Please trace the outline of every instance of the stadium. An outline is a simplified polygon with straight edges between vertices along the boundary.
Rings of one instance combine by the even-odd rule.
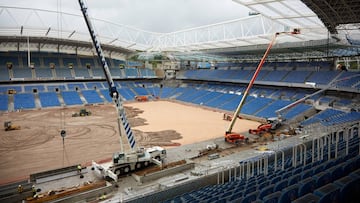
[[[37,8],[0,4],[0,122],[5,124],[0,134],[0,202],[268,202],[357,202],[360,196],[360,134],[360,2],[354,0],[332,1],[288,0],[229,0],[233,5],[248,9],[248,15],[241,18],[164,33],[149,31],[103,19],[91,6],[90,0],[73,3],[74,12],[62,9],[61,0],[54,9]]]

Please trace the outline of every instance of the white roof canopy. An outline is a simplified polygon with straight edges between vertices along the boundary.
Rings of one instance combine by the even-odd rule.
[[[132,50],[145,51],[199,51],[219,48],[238,47],[265,44],[269,43],[273,34],[276,32],[288,31],[294,28],[301,28],[301,34],[296,36],[284,35],[278,38],[277,43],[296,42],[327,39],[328,35],[328,31],[314,13],[299,0],[233,0],[244,5],[261,14],[225,22],[184,30],[168,33],[158,33],[150,32],[119,24],[94,18],[93,23],[102,43]],[[67,40],[76,40],[90,42],[91,40],[81,13],[68,13],[39,9],[11,7],[0,6],[0,36],[27,36],[56,38]]]

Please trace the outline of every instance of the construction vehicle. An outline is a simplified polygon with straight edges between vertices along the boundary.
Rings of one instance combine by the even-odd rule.
[[[121,151],[114,153],[111,163],[98,164],[93,161],[93,168],[105,178],[109,177],[116,181],[117,181],[119,176],[123,175],[150,165],[152,163],[156,164],[161,166],[166,156],[166,150],[160,147],[154,147],[147,149],[141,147],[137,149],[135,138],[128,121],[122,104],[121,97],[120,97],[115,84],[112,78],[110,71],[100,44],[90,20],[84,0],[78,0],[79,4],[97,54],[100,61],[108,84],[110,96],[112,99],[117,111],[118,130],[120,135],[120,150]],[[123,136],[126,137],[129,149],[124,150],[123,141]]]
[[[276,38],[281,34],[287,34],[291,35],[300,34],[300,30],[298,29],[294,29],[290,32],[277,32],[273,37],[266,50],[255,71],[253,76],[248,85],[238,106],[233,116],[230,124],[228,129],[225,133],[225,141],[231,143],[238,143],[243,142],[248,140],[245,136],[238,133],[232,132],[232,129],[240,112],[252,86],[256,79],[272,47],[275,42]]]
[[[4,127],[5,131],[20,130],[21,128],[21,127],[17,125],[13,125],[11,121],[5,121],[4,123]]]
[[[257,127],[257,129],[249,129],[249,134],[261,135],[268,132],[272,134],[275,134],[275,130],[279,129],[281,125],[283,125],[286,121],[286,120],[283,116],[284,114],[292,108],[299,104],[303,102],[307,99],[312,97],[325,91],[332,87],[337,83],[341,81],[347,80],[354,77],[358,77],[359,75],[358,74],[338,79],[341,75],[342,74],[338,74],[332,81],[330,81],[328,85],[323,88],[298,100],[279,109],[274,112],[277,114],[277,117],[267,119],[267,123],[266,124],[262,124]],[[292,135],[296,134],[293,130],[292,128],[287,134]],[[311,82],[307,84],[309,84],[315,87],[316,83]]]
[[[281,125],[281,122],[276,118],[271,118],[267,119],[267,124],[261,124],[255,129],[249,129],[249,132],[250,134],[259,135],[261,136],[263,133],[267,133],[268,132],[274,134],[276,129],[277,130]]]
[[[143,102],[148,101],[148,96],[135,96],[135,100],[139,102]]]
[[[91,116],[92,113],[89,111],[85,109],[80,109],[79,113],[74,113],[73,112],[72,117],[80,117],[78,116],[82,117],[87,116]]]

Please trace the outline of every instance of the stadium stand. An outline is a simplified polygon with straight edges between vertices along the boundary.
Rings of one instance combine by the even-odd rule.
[[[0,110],[3,111],[7,111],[8,109],[8,96],[7,94],[3,95],[5,94],[0,94]]]
[[[170,203],[175,202],[279,202],[283,203],[288,202],[310,202],[314,200],[317,202],[345,202],[358,196],[356,188],[360,188],[360,182],[359,169],[360,165],[359,148],[359,138],[357,134],[353,134],[349,140],[344,139],[337,142],[332,142],[330,146],[323,146],[322,150],[331,154],[330,160],[327,154],[320,154],[317,148],[321,148],[318,144],[314,143],[314,149],[310,146],[304,155],[304,159],[298,163],[300,165],[294,165],[302,155],[300,154],[287,153],[283,160],[274,161],[274,154],[270,155],[266,160],[270,160],[268,168],[262,170],[262,167],[250,167],[239,175],[230,178],[228,182],[221,184],[210,185],[175,197],[166,201]],[[244,166],[244,169],[264,158],[262,157],[256,157],[251,159],[242,161],[240,164]],[[279,167],[284,163],[284,170]],[[283,150],[290,150],[291,147]],[[350,147],[346,151],[346,146]],[[335,154],[339,154],[336,159]],[[325,138],[321,137],[319,140]],[[320,159],[315,160],[316,157]]]
[[[81,91],[81,92],[86,100],[89,104],[102,103],[103,103],[103,101],[100,97],[98,93],[97,94],[96,90],[85,90]]]
[[[80,98],[79,94],[75,91],[63,91],[62,90],[61,95],[66,105],[78,105],[83,104],[82,100]]]
[[[39,93],[39,97],[41,104],[41,106],[45,108],[48,107],[60,107],[61,105],[58,99],[58,97],[56,93],[54,92],[41,92]]]
[[[33,94],[31,93],[21,93],[19,94],[15,94],[14,97],[14,109],[17,110],[27,109],[31,109],[35,108],[35,99]]]

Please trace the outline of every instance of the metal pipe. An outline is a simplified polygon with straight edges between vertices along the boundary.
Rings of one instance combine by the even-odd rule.
[[[338,132],[336,132],[335,135],[335,159],[337,159],[338,155],[338,145],[339,139]]]
[[[285,166],[285,155],[284,151],[280,151],[282,152],[282,170],[284,170]]]
[[[274,158],[274,170],[277,171],[277,151],[275,151]]]
[[[315,159],[314,161],[315,157],[314,159],[315,153],[315,139],[317,138],[313,138],[312,143],[312,163],[314,163]]]

